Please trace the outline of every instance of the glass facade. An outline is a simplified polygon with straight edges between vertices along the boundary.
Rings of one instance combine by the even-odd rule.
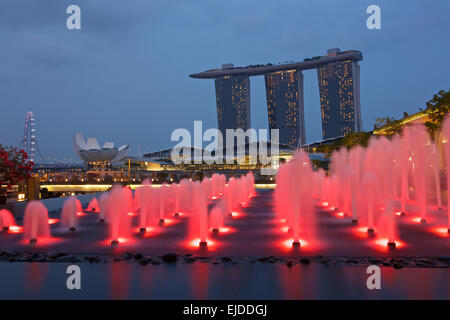
[[[290,145],[296,147],[305,144],[304,108],[303,89],[303,75],[301,71],[293,70],[265,74],[265,80],[269,129],[279,129],[279,143]]]
[[[331,63],[317,68],[319,85],[322,121],[323,140],[343,136],[353,132],[358,132],[362,129],[360,109],[360,90],[359,86],[360,80],[360,68],[357,62],[352,60]]]
[[[226,76],[215,79],[216,98],[218,122],[218,129],[222,132],[225,144],[226,129],[242,129],[245,131],[250,128],[250,81],[248,75],[235,75],[231,76]]]

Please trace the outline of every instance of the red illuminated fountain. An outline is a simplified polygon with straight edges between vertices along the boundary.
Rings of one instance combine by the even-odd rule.
[[[445,155],[446,167],[450,169],[450,118],[447,118],[444,123],[442,131],[444,137],[443,140],[443,146]],[[450,233],[450,192],[447,190],[447,229],[449,235]],[[448,190],[449,189],[450,183],[450,171],[447,169],[447,188]]]
[[[198,182],[193,184],[193,191],[192,210],[190,220],[190,234],[192,238],[200,238],[199,243],[200,247],[207,247],[208,218],[207,206],[206,203],[205,196],[202,184]]]
[[[107,224],[94,226],[101,231],[95,234],[108,243],[104,251],[110,250],[109,245],[115,246],[126,242],[126,250],[159,250],[165,250],[169,246],[179,249],[178,245],[189,243],[190,249],[202,247],[199,251],[219,251],[234,250],[236,244],[247,243],[255,234],[255,240],[249,250],[273,250],[274,246],[265,247],[267,239],[276,239],[283,243],[283,251],[299,252],[330,253],[357,255],[367,250],[368,245],[377,244],[377,251],[392,253],[390,249],[410,253],[414,241],[420,242],[426,234],[439,229],[440,237],[448,237],[450,233],[450,206],[447,206],[447,215],[440,209],[445,203],[441,197],[440,175],[444,172],[443,162],[450,166],[450,120],[446,120],[443,130],[444,141],[431,141],[424,126],[419,125],[405,128],[403,134],[392,138],[372,137],[367,147],[343,148],[332,153],[329,173],[312,167],[309,153],[298,150],[291,160],[282,164],[276,177],[276,188],[273,194],[270,190],[255,192],[253,174],[231,177],[228,181],[225,175],[213,174],[195,182],[190,179],[158,186],[145,182],[135,190],[134,195],[129,187],[117,186],[90,201],[87,211],[98,212],[98,219]],[[48,212],[41,202],[31,201],[25,210],[24,237],[32,243],[50,235]],[[65,199],[61,212],[61,226],[75,231],[78,220],[85,225],[95,219],[95,214],[87,214],[80,220],[76,216],[82,212],[81,203],[74,197]],[[11,214],[0,211],[0,228],[9,228],[15,224]],[[274,201],[276,220],[272,217],[272,193]],[[426,226],[412,224],[413,220],[427,222]],[[107,225],[111,236],[103,236]],[[14,239],[13,232],[2,235]],[[400,213],[408,213],[408,218],[402,218]],[[88,233],[91,228],[85,228],[82,233]],[[450,184],[450,175],[447,171],[448,186]],[[179,215],[179,219],[172,218]]]
[[[122,239],[127,239],[131,234],[131,224],[130,219],[128,215],[132,201],[132,195],[130,191],[129,193],[129,188],[115,185],[110,192],[108,202],[108,219],[110,224],[111,238],[112,236],[111,245],[113,246],[118,245]]]
[[[1,209],[0,212],[0,229],[4,231],[9,231],[11,226],[12,227],[15,226],[15,220],[11,212],[5,209]]]
[[[203,191],[204,189],[205,198],[208,202],[211,198],[212,199],[213,194],[212,193],[212,186],[210,178],[206,177],[204,177],[201,183],[202,183]]]
[[[158,189],[157,190],[157,201],[159,216],[159,225],[163,225],[165,221],[165,213],[170,190],[167,184],[163,183],[163,185]]]
[[[100,197],[99,206],[99,220],[102,224],[105,221],[108,209],[109,198],[109,194],[108,192],[104,192]]]
[[[50,230],[48,220],[48,212],[45,206],[39,201],[30,201],[25,209],[24,224],[24,238],[31,243],[36,243],[40,237],[46,238],[50,236]]]
[[[147,229],[156,224],[158,217],[157,208],[157,190],[152,188],[150,184],[145,184],[136,190],[136,195],[138,199],[139,212],[140,222],[139,221],[140,229],[140,233],[142,234],[146,233]]]
[[[316,177],[312,170],[310,161],[308,155],[302,151],[298,151],[290,162],[282,166],[279,171],[277,178],[277,188],[275,196],[276,210],[278,214],[278,218],[286,221],[288,227],[292,232],[293,237],[292,242],[292,247],[301,247],[301,242],[300,237],[309,241],[314,239],[316,227],[315,222],[315,213],[312,207],[312,198],[310,186],[306,183],[298,183],[301,181],[313,181]]]
[[[65,200],[62,208],[61,215],[61,224],[62,226],[67,228],[71,231],[75,231],[76,230],[77,222],[77,213],[80,212],[76,197],[72,196]]]
[[[412,141],[414,141],[411,146],[413,155],[412,159],[413,165],[412,175],[413,179],[414,188],[417,200],[419,204],[421,221],[423,223],[427,223],[427,179],[426,175],[428,166],[426,154],[430,141],[428,134],[424,126],[417,126],[411,131],[412,135]]]
[[[192,184],[193,184],[190,180],[186,179],[184,179],[180,181],[179,188],[179,213],[189,213],[191,212],[192,190]]]
[[[213,233],[218,233],[220,229],[221,228],[224,226],[224,218],[222,210],[220,206],[218,206],[220,205],[216,206],[211,210],[210,217],[210,225]]]
[[[375,233],[374,226],[374,214],[380,206],[378,202],[380,198],[377,179],[375,175],[371,172],[367,172],[362,176],[361,185],[362,190],[364,190],[365,197],[361,197],[359,202],[360,212],[365,213],[365,215],[363,214],[364,219],[360,220],[367,225],[367,232],[371,234]]]
[[[387,247],[395,249],[396,247],[397,231],[397,227],[393,207],[393,203],[391,202],[387,204],[385,211],[382,214],[380,218],[379,235],[382,239],[387,239]]]
[[[89,202],[87,210],[91,212],[96,212],[96,213],[100,212],[100,208],[98,200],[95,197]]]
[[[177,217],[179,216],[180,212],[180,203],[181,193],[181,189],[179,184],[173,184],[171,185],[173,197],[173,208],[174,216]]]
[[[354,148],[349,151],[345,148],[336,151],[331,155],[330,176],[314,180],[307,180],[305,174],[300,175],[302,181],[321,181],[320,194],[319,198],[322,205],[333,210],[337,209],[341,216],[351,216],[353,221],[367,227],[367,231],[371,234],[375,233],[377,227],[377,237],[384,239],[389,247],[394,248],[399,241],[398,237],[396,216],[405,215],[408,202],[413,206],[418,207],[418,217],[413,220],[428,223],[429,199],[434,200],[438,209],[442,207],[440,176],[440,159],[443,155],[439,153],[438,145],[440,141],[432,142],[424,125],[414,125],[403,130],[403,134],[389,139],[385,137],[372,137],[366,149]],[[285,212],[285,217],[296,235],[296,215],[292,213],[297,211],[301,201],[294,198],[287,202],[284,198],[296,187],[296,183],[288,183],[292,180],[300,181],[294,169],[287,169],[293,165],[287,164],[277,177],[278,183],[276,194],[279,199],[276,204],[278,212]],[[443,131],[444,138],[443,145],[447,167],[450,163],[450,145],[447,141],[450,136],[450,119],[446,119]],[[450,229],[450,209],[448,209],[448,224],[447,228]],[[450,177],[447,176],[448,181],[450,186]]]

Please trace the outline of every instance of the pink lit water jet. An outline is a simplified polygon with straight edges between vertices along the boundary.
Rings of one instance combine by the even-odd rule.
[[[170,191],[168,186],[166,185],[168,184],[163,183],[163,185],[158,189],[156,189],[157,195],[156,201],[158,209],[159,217],[159,224],[164,224],[165,218],[166,209]]]
[[[361,197],[360,202],[359,200],[360,211],[366,213],[366,216],[364,220],[368,227],[367,231],[370,233],[374,233],[374,213],[376,212],[380,198],[377,180],[376,176],[369,172],[363,175],[361,183],[361,187],[364,191],[365,197]]]
[[[178,216],[180,213],[180,203],[181,193],[181,189],[179,184],[173,184],[172,186],[174,197],[174,202],[173,211],[175,216]]]
[[[389,202],[386,206],[386,210],[382,214],[380,218],[379,227],[379,236],[388,240],[387,244],[389,248],[396,248],[396,244],[398,239],[398,232],[397,227],[396,220],[393,208],[393,203]]]
[[[220,206],[216,206],[211,210],[210,217],[210,226],[213,232],[218,233],[220,229],[224,226],[224,217],[222,212]]]
[[[412,172],[414,187],[414,192],[415,196],[419,203],[421,222],[426,224],[427,214],[427,188],[426,169],[427,165],[426,156],[426,148],[430,143],[430,141],[425,126],[421,125],[417,125],[412,132],[412,140],[415,142],[412,145],[412,152],[413,172]]]
[[[28,203],[25,210],[24,219],[24,238],[31,243],[36,243],[39,238],[46,238],[50,236],[50,230],[49,225],[48,212],[45,206],[39,201],[34,200]]]
[[[100,196],[99,205],[99,220],[102,224],[104,222],[107,216],[108,210],[109,196],[109,192],[105,192]]]
[[[140,233],[145,233],[148,228],[155,226],[158,219],[157,204],[157,190],[152,188],[150,185],[144,185],[139,188],[135,191],[140,195],[138,196],[140,209],[139,214],[140,220],[139,218]]]
[[[9,210],[3,209],[1,209],[0,212],[0,229],[4,231],[9,231],[11,227],[15,226],[15,220],[12,214]]]
[[[76,209],[76,213],[81,215],[82,213],[83,215],[83,211],[81,202],[75,197]]]
[[[89,202],[87,210],[91,212],[96,212],[96,213],[100,212],[99,202],[98,201],[96,197],[95,197]]]
[[[189,221],[190,234],[190,238],[199,238],[199,245],[202,247],[206,247],[207,245],[208,219],[208,215],[206,202],[203,187],[200,182],[195,182],[193,186],[193,193],[192,204],[193,208]]]
[[[309,181],[314,178],[313,173],[308,155],[298,150],[295,154],[293,159],[289,162],[280,167],[277,177],[277,187],[275,195],[275,202],[277,213],[279,219],[286,219],[287,225],[292,232],[293,238],[291,243],[292,247],[300,247],[301,243],[300,238],[305,239],[307,241],[313,240],[315,237],[316,224],[315,219],[315,213],[312,207],[312,191],[308,184],[302,182]]]
[[[79,211],[79,206],[78,206],[76,197],[72,196],[65,200],[61,211],[61,225],[66,228],[67,228],[71,231],[75,231],[77,226],[77,214]]]
[[[430,163],[434,180],[435,190],[435,195],[437,208],[440,209],[442,208],[442,202],[441,191],[440,180],[439,159],[439,153],[437,149],[437,147],[435,143],[431,143],[430,148],[431,149],[429,153],[431,158]]]
[[[409,199],[409,189],[408,176],[411,169],[411,161],[408,160],[411,159],[410,142],[410,129],[406,126],[403,131],[403,141],[401,149],[400,163],[401,173],[401,207],[400,211],[404,214],[406,213],[406,204]]]
[[[445,121],[444,122],[442,131],[443,135],[442,144],[444,151],[446,168],[447,168],[446,172],[447,188],[447,228],[449,235],[450,233],[450,179],[450,126],[450,117],[447,117]]]
[[[129,189],[116,185],[111,190],[108,199],[108,218],[110,225],[111,239],[111,245],[119,245],[119,239],[127,239],[131,234],[131,222],[128,213],[130,206]]]

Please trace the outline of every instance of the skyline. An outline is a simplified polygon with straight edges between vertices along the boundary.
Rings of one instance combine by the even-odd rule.
[[[290,1],[260,5],[254,0],[244,4],[234,1],[224,4],[201,1],[184,3],[176,1],[170,3],[133,1],[125,6],[118,1],[100,1],[96,2],[76,1],[82,11],[82,30],[70,31],[65,28],[65,8],[74,1],[48,2],[37,4],[7,0],[0,3],[0,22],[2,38],[8,45],[0,54],[0,91],[2,116],[0,120],[0,144],[18,145],[22,138],[26,111],[33,111],[36,118],[37,142],[44,157],[75,158],[71,144],[74,132],[81,132],[86,136],[130,145],[134,155],[139,144],[143,153],[171,147],[170,134],[176,128],[192,129],[194,120],[203,120],[205,127],[217,127],[214,82],[190,80],[188,74],[226,63],[237,65],[276,63],[319,55],[331,47],[352,48],[363,52],[365,60],[361,64],[361,103],[363,130],[370,130],[376,117],[401,117],[403,112],[414,113],[439,90],[450,88],[450,81],[446,73],[450,65],[446,54],[450,47],[444,40],[450,24],[445,15],[450,6],[446,1],[391,3],[384,1],[345,1],[339,4],[329,1],[301,3]],[[322,134],[317,76],[314,71],[304,71],[306,142],[319,141]],[[253,78],[250,91],[253,107],[252,128],[268,128],[264,78]],[[375,3],[381,6],[382,12],[382,30],[370,31],[365,26],[367,5]],[[272,23],[271,18],[282,13],[287,19]],[[426,22],[433,18],[433,25]]]

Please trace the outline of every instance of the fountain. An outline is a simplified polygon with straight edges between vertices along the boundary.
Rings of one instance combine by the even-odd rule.
[[[412,141],[415,141],[412,145],[412,151],[413,155],[412,159],[413,165],[413,174],[412,172],[414,187],[414,192],[415,196],[419,203],[421,222],[426,224],[427,210],[427,195],[426,170],[427,164],[425,150],[426,152],[426,146],[430,144],[428,134],[424,125],[418,125],[411,131],[412,135]]]
[[[431,143],[431,151],[429,152],[431,159],[430,159],[435,185],[435,193],[436,203],[438,210],[442,209],[442,205],[441,188],[440,183],[439,162],[439,155],[436,144],[435,143]]]
[[[139,188],[135,192],[139,194],[138,200],[139,198],[139,204],[140,209],[139,214],[140,220],[139,224],[140,228],[140,233],[142,234],[146,233],[147,229],[154,225],[158,219],[157,214],[157,190],[153,189],[150,185],[144,185]]]
[[[379,228],[380,232],[380,236],[387,239],[387,245],[389,248],[396,249],[397,229],[396,220],[395,218],[392,201],[387,203],[385,210],[382,214],[380,218],[380,224]]]
[[[76,230],[77,222],[77,213],[79,212],[79,208],[78,206],[76,197],[72,196],[70,197],[64,201],[63,206],[61,212],[61,226],[69,228],[70,231],[74,231]]]
[[[448,116],[443,125],[442,133],[444,137],[442,142],[445,156],[445,160],[447,171],[446,169],[447,179],[447,231],[449,235],[450,233],[450,194],[449,190],[450,186],[450,170],[447,168],[450,168],[450,119]]]
[[[212,199],[213,194],[212,193],[212,189],[211,182],[210,178],[209,178],[205,176],[202,180],[202,184],[205,195],[205,199],[208,201]]]
[[[104,192],[100,197],[99,206],[99,220],[102,224],[104,222],[107,215],[108,209],[109,198],[109,194],[108,192]]]
[[[356,198],[354,180],[355,182],[355,175],[354,171],[350,165],[347,165],[344,169],[343,175],[347,179],[342,179],[343,183],[342,190],[342,210],[344,214],[351,215],[353,218],[353,223],[357,221],[356,209],[355,209],[353,204]]]
[[[96,213],[100,212],[99,202],[98,201],[96,197],[95,197],[89,202],[87,210],[91,212],[96,212]]]
[[[180,181],[179,186],[179,211],[185,213],[190,213],[191,211],[191,202],[193,186],[193,182],[187,179],[184,179]]]
[[[207,247],[208,218],[207,206],[206,202],[203,188],[202,183],[196,181],[193,185],[192,210],[189,222],[190,235],[191,239],[199,239],[199,243],[200,247]]]
[[[4,231],[9,231],[10,229],[10,227],[15,226],[15,220],[11,212],[5,209],[1,209],[0,212],[0,229],[2,229]]]
[[[81,202],[75,197],[76,207],[76,214],[81,215],[83,214],[83,211]]]
[[[179,216],[180,212],[180,203],[181,193],[180,195],[181,189],[179,184],[172,184],[171,187],[173,190],[173,208],[174,216],[177,217]]]
[[[108,219],[110,223],[110,228],[112,240],[110,245],[114,246],[119,244],[121,240],[127,239],[131,233],[131,222],[128,214],[130,207],[130,197],[129,188],[116,185],[111,189],[108,199]]]
[[[413,158],[412,157],[410,149],[410,129],[406,126],[403,131],[403,141],[401,149],[400,163],[401,173],[401,207],[400,211],[402,215],[406,215],[406,204],[409,199],[409,190],[408,177],[410,170],[411,172],[410,166],[411,162],[408,160]]]
[[[132,215],[134,214],[135,204],[134,202],[132,190],[128,186],[124,186],[126,187],[123,187],[124,200],[126,208],[127,209],[125,209],[128,215]]]
[[[163,183],[161,187],[157,190],[157,203],[159,215],[159,224],[162,225],[165,223],[166,204],[169,197],[169,192],[170,192],[169,188],[166,183]]]
[[[39,237],[50,237],[50,230],[48,222],[48,212],[45,206],[39,201],[33,200],[26,206],[24,217],[24,238],[28,240],[31,243],[36,243]]]
[[[217,206],[213,207],[210,213],[209,219],[211,228],[213,233],[218,233],[221,227],[222,228],[224,224],[224,219],[222,211],[220,205],[215,205]]]
[[[211,177],[211,187],[212,199],[216,199],[220,197],[221,188],[220,183],[221,182],[220,175],[216,173],[214,173]]]
[[[331,209],[339,208],[340,215],[352,213],[353,222],[358,221],[367,225],[369,233],[373,234],[376,226],[382,226],[383,230],[377,233],[384,234],[389,240],[389,245],[394,248],[396,241],[396,221],[395,216],[405,215],[407,205],[411,195],[418,204],[420,221],[425,224],[427,220],[427,202],[432,193],[439,210],[442,205],[440,179],[440,154],[437,145],[440,141],[432,142],[424,125],[415,125],[410,127],[405,127],[401,136],[394,136],[390,140],[383,136],[371,138],[366,149],[357,147],[347,152],[346,147],[332,153],[329,177],[312,179],[312,189],[316,190],[314,184],[320,181],[320,201],[322,205]],[[278,184],[276,194],[280,198],[283,193],[289,193],[288,180],[292,179],[293,174],[280,171],[277,178]],[[447,167],[450,162],[450,144],[445,139],[444,146],[446,154]],[[450,117],[443,131],[444,136],[450,136]],[[276,203],[278,211],[282,210],[287,212],[285,203]],[[290,226],[294,217],[289,213],[286,217]],[[295,209],[298,204],[294,201],[288,205]],[[397,198],[400,202],[400,211],[396,211]],[[450,208],[448,214],[448,229],[450,229]],[[410,178],[414,188],[410,189]]]
[[[291,230],[293,235],[292,244],[293,247],[301,247],[300,237],[311,241],[315,236],[315,213],[311,206],[312,192],[310,186],[302,181],[310,181],[314,178],[308,154],[298,150],[290,162],[280,167],[277,177],[277,190],[275,196],[275,203],[278,216],[281,220],[285,221],[290,231]]]
[[[361,189],[364,190],[364,197],[361,198],[359,202],[360,212],[366,212],[365,222],[367,225],[367,231],[370,235],[374,233],[374,212],[380,206],[378,202],[380,197],[378,189],[379,184],[375,175],[371,172],[367,172],[362,176],[361,185]]]

